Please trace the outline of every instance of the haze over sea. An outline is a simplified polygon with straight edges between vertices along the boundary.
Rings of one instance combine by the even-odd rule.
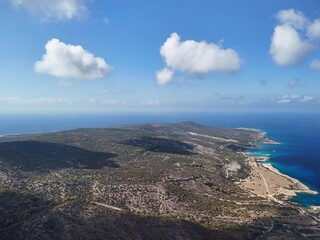
[[[74,114],[52,115],[2,115],[0,118],[0,135],[10,134],[33,133],[59,131],[77,128],[100,127],[129,124],[156,123],[172,123],[182,121],[191,121],[212,126],[225,127],[237,127],[256,128],[261,130],[267,132],[267,137],[281,143],[280,145],[263,145],[261,149],[253,152],[256,154],[270,154],[271,158],[269,162],[283,173],[293,177],[301,181],[306,184],[311,188],[320,192],[320,180],[319,176],[320,170],[320,113],[184,113],[132,114],[125,114],[118,113],[114,114]],[[305,206],[316,205],[320,205],[320,195],[300,194],[293,200]]]

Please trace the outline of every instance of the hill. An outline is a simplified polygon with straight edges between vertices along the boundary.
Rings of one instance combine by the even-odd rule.
[[[313,217],[288,202],[281,203],[256,195],[240,186],[239,182],[249,178],[252,171],[247,161],[248,156],[243,153],[246,149],[257,148],[257,143],[266,141],[263,134],[253,129],[228,129],[208,127],[191,122],[184,122],[175,124],[152,124],[119,126],[107,128],[78,129],[52,133],[1,137],[0,146],[0,238],[5,239],[255,239],[299,239],[303,234],[318,233]],[[305,225],[289,220],[293,216],[300,219]]]

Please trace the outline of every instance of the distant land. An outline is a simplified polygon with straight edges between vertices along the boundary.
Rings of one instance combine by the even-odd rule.
[[[83,128],[61,132],[4,136],[0,138],[0,239],[246,239],[320,239],[319,207],[304,208],[288,200],[300,192],[312,194],[317,193],[302,183],[281,173],[268,164],[262,164],[263,158],[251,155],[246,151],[258,148],[259,143],[276,144],[272,139],[266,138],[265,134],[257,129],[243,128],[216,128],[189,122],[182,122],[173,124],[146,124],[117,126],[105,128]]]

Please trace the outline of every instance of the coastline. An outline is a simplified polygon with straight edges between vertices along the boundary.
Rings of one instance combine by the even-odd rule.
[[[297,193],[315,194],[319,194],[318,192],[311,189],[297,179],[289,176],[282,173],[276,168],[269,163],[265,163],[265,161],[269,160],[269,156],[255,156],[251,154],[246,152],[242,152],[246,157],[248,165],[250,168],[250,175],[246,178],[237,183],[243,189],[257,196],[276,202],[280,204],[287,204],[291,198],[297,196]],[[267,144],[282,144],[269,139],[265,136],[266,132],[259,131],[259,132],[255,129],[249,129],[258,133],[259,139],[262,143]],[[320,206],[311,206],[310,209],[315,209],[319,210]]]
[[[55,133],[60,131],[44,131],[42,132],[34,132],[18,133],[12,133],[4,134],[0,134],[0,138],[11,137],[21,136],[26,135],[36,135],[40,134]]]
[[[274,141],[266,137],[266,134],[268,134],[260,129],[254,128],[249,128],[241,127],[239,128],[235,128],[237,129],[251,131],[258,133],[258,138],[263,140],[262,143],[267,144],[281,144],[281,143]]]
[[[303,183],[298,180],[294,178],[289,176],[282,173],[276,168],[272,166],[273,165],[269,163],[267,164],[263,164],[263,166],[271,171],[272,171],[277,174],[286,178],[293,182],[297,187],[298,188],[293,191],[296,193],[301,193],[316,194],[320,194],[316,191],[311,189]],[[295,195],[296,197],[296,194]]]
[[[262,140],[263,138],[263,142],[261,143],[274,145],[277,144],[282,144],[279,142],[277,142],[266,137],[266,134],[268,133],[261,131],[260,130],[259,136]]]

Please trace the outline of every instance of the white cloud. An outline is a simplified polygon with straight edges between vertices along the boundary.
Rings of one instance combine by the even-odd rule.
[[[95,79],[104,77],[109,74],[112,69],[105,61],[103,58],[96,57],[92,54],[87,51],[80,46],[68,45],[62,42],[57,39],[52,39],[45,45],[46,52],[43,56],[42,60],[35,63],[35,71],[41,73],[45,73],[56,77],[63,78],[86,79]]]
[[[160,50],[161,55],[165,61],[168,67],[172,68],[173,70],[184,71],[188,72],[192,74],[204,74],[210,72],[217,71],[229,73],[238,70],[240,67],[240,59],[236,51],[232,49],[222,49],[220,46],[213,43],[201,42],[197,42],[192,40],[188,40],[183,42],[180,41],[180,36],[176,33],[172,33],[170,37],[166,41],[163,45]]]
[[[27,11],[31,15],[36,17],[43,21],[65,21],[70,20],[76,18],[81,18],[86,15],[87,11],[86,3],[92,0],[10,0],[12,5],[17,8],[21,8]]]
[[[282,10],[277,13],[277,18],[279,23],[274,29],[273,35],[271,41],[270,49],[270,53],[273,59],[278,65],[283,66],[291,66],[296,65],[300,63],[312,52],[319,48],[320,32],[320,19],[317,19],[311,22],[302,12],[292,9]]]
[[[320,71],[320,60],[318,59],[316,59],[312,61],[310,65],[311,66],[309,66],[312,71]]]
[[[292,27],[288,25],[280,25],[275,27],[273,35],[270,49],[270,53],[277,64],[283,66],[290,66],[295,65],[299,63],[304,60],[309,53],[315,49],[315,46],[309,42],[301,39],[298,32]]]
[[[312,96],[304,96],[298,100],[300,101],[298,102],[309,102],[313,100],[315,98]]]
[[[298,86],[300,82],[301,81],[297,78],[293,79],[292,80],[288,82],[288,87],[290,88],[294,88]]]
[[[313,96],[305,96],[296,94],[292,94],[290,95],[284,95],[280,97],[276,100],[276,103],[282,104],[297,103],[304,103],[309,102],[315,99],[314,98]]]
[[[197,42],[193,40],[181,41],[180,36],[176,33],[172,33],[170,37],[165,42],[160,49],[160,53],[166,64],[166,69],[172,69],[168,71],[161,70],[157,72],[157,76],[162,73],[162,77],[164,83],[169,82],[170,71],[180,71],[190,73],[190,74],[201,75],[211,72],[220,72],[231,73],[237,70],[241,67],[241,61],[237,52],[232,49],[223,49],[219,45],[212,43],[208,43],[203,41]]]
[[[156,72],[157,83],[160,85],[164,85],[170,83],[172,81],[174,72],[171,70],[167,68],[165,68]]]
[[[307,33],[308,36],[313,39],[320,39],[320,19],[318,19],[313,22],[313,23],[308,26]]]
[[[287,10],[282,10],[277,13],[277,19],[283,24],[289,25],[295,28],[300,29],[304,28],[308,21],[302,12],[294,10],[295,9],[289,9]]]
[[[282,104],[286,104],[291,102],[291,100],[289,99],[279,99],[278,98],[277,103]]]

